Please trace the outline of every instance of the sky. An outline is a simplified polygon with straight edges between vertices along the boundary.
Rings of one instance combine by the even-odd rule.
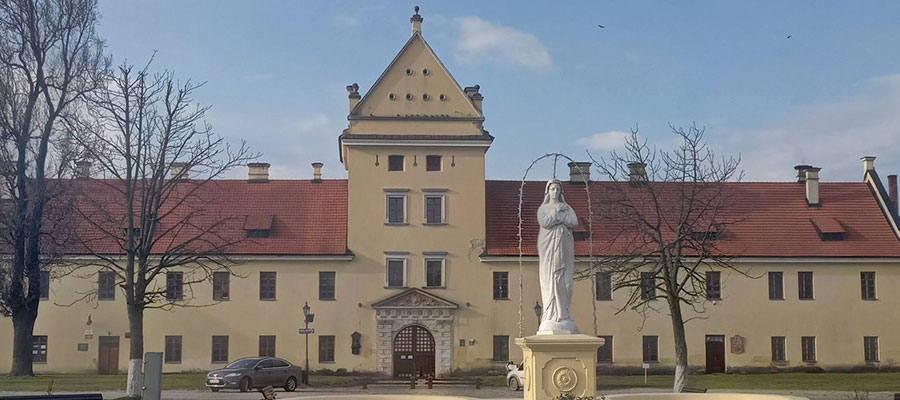
[[[180,79],[207,82],[196,96],[197,103],[213,106],[206,119],[229,142],[245,142],[271,164],[272,179],[310,178],[314,161],[324,162],[324,178],[347,177],[339,158],[337,137],[347,125],[347,85],[357,82],[364,95],[408,39],[413,5],[421,6],[423,35],[462,87],[479,84],[484,98],[485,127],[496,139],[487,154],[487,179],[520,179],[532,160],[548,152],[560,152],[577,159],[603,155],[622,146],[624,135],[634,129],[652,144],[665,148],[675,141],[670,127],[704,126],[708,143],[721,155],[739,156],[747,181],[792,181],[796,164],[820,166],[822,181],[861,181],[861,156],[874,154],[880,176],[900,173],[900,2],[894,1],[628,1],[573,1],[562,3],[513,1],[376,1],[100,0],[100,32],[115,63],[144,64],[156,50],[153,68],[173,70]],[[546,174],[553,166],[542,164],[535,175]],[[231,176],[244,177],[247,171],[237,169]]]

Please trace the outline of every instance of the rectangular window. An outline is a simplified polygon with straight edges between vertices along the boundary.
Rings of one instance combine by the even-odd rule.
[[[643,336],[643,362],[659,362],[658,347],[658,336]]]
[[[47,363],[48,336],[38,335],[33,335],[32,348],[32,363]]]
[[[597,363],[613,363],[613,336],[598,336],[605,340],[604,345],[598,348],[597,353]]]
[[[442,171],[442,162],[441,164],[442,157],[439,155],[426,155],[426,171]]]
[[[276,300],[276,272],[260,272],[259,278],[260,278],[259,286],[259,290],[260,300]]]
[[[425,264],[426,286],[429,287],[444,287],[444,266],[445,258],[425,258]]]
[[[398,288],[406,286],[406,258],[388,258],[386,262],[386,287],[394,287]]]
[[[493,299],[509,299],[509,272],[493,272]]]
[[[864,338],[864,342],[865,362],[879,362],[878,337],[870,336],[865,336]]]
[[[98,300],[115,300],[116,273],[108,271],[103,271],[98,273]]]
[[[641,272],[641,298],[644,300],[648,300],[653,299],[656,295],[655,275],[651,272]]]
[[[246,238],[268,238],[270,234],[270,230],[268,229],[247,229],[245,233]]]
[[[40,300],[49,300],[49,295],[50,275],[49,271],[40,271]]]
[[[595,276],[595,280],[596,300],[612,300],[611,295],[611,277],[610,273],[606,272],[597,272]]]
[[[404,171],[404,155],[388,155],[388,171]]]
[[[227,363],[229,358],[228,354],[229,342],[229,336],[212,336],[212,350],[211,363]]]
[[[428,224],[441,224],[445,222],[444,217],[444,194],[437,195],[433,194],[430,194],[425,196],[425,222]]]
[[[803,362],[816,362],[816,338],[811,336],[805,336],[801,337],[802,359]]]
[[[164,361],[166,363],[180,363],[182,360],[182,336],[165,336]]]
[[[259,338],[259,357],[275,357],[276,340],[276,336],[272,335],[260,335]]]
[[[335,300],[335,284],[336,272],[332,271],[319,271],[319,300]]]
[[[786,341],[785,337],[781,336],[772,336],[771,339],[771,346],[772,362],[786,362]]]
[[[784,300],[783,279],[783,272],[768,272],[768,280],[769,300]]]
[[[863,300],[876,300],[876,291],[875,272],[861,272],[861,294]]]
[[[331,335],[319,335],[319,362],[335,362],[334,348],[335,350],[335,336]]]
[[[509,335],[494,335],[493,338],[493,361],[498,362],[505,362],[509,361]]]
[[[183,272],[166,272],[166,299],[169,301],[179,301],[183,299]]]
[[[213,272],[213,301],[225,301],[230,299],[230,272]]]
[[[389,224],[402,224],[406,223],[406,194],[388,194],[386,197],[387,208],[386,206],[386,222]]]
[[[716,271],[707,271],[706,274],[706,289],[707,299],[712,300],[716,300],[721,299],[721,276],[720,272]]]
[[[813,300],[813,272],[798,272],[798,287],[799,299],[804,300]]]

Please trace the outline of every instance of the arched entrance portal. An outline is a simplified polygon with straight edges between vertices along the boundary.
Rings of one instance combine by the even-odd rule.
[[[424,378],[435,375],[435,341],[433,336],[426,328],[416,325],[411,325],[398,332],[393,341],[393,376],[397,379]]]

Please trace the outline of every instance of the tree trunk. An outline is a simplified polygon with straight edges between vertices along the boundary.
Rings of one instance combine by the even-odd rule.
[[[673,329],[675,349],[675,373],[673,387],[673,392],[680,393],[687,383],[688,375],[688,351],[686,339],[684,323],[679,301],[681,299],[677,298],[669,299],[670,305],[671,318],[673,325]]]
[[[13,335],[13,360],[10,375],[15,376],[33,376],[32,356],[33,336],[33,330],[37,315],[37,304],[20,307],[14,311],[12,317],[14,334]]]
[[[129,361],[126,392],[127,397],[137,398],[141,396],[142,392],[142,365],[144,348],[143,337],[143,307],[140,305],[129,304],[127,307],[131,337],[130,342]]]

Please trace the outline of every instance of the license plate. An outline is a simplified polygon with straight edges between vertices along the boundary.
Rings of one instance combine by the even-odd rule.
[[[219,379],[210,379],[209,378],[208,383],[214,384],[217,384],[221,382]]]

